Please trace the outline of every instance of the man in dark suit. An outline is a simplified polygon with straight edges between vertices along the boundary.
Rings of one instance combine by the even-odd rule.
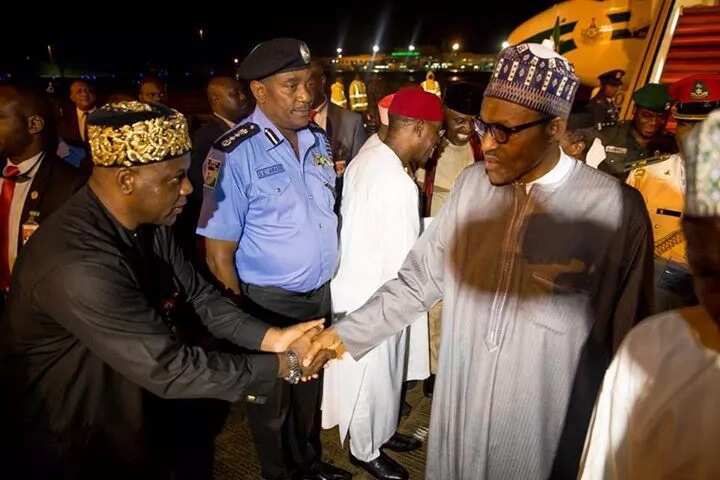
[[[218,76],[211,79],[207,87],[207,96],[212,114],[206,117],[205,122],[194,132],[192,140],[193,148],[192,152],[191,165],[188,171],[188,176],[194,188],[194,192],[189,195],[187,205],[182,214],[178,219],[175,228],[176,238],[190,259],[201,259],[204,264],[204,255],[198,255],[195,231],[202,203],[203,191],[203,164],[213,142],[249,114],[254,105],[248,94],[246,85],[230,77],[224,76]]]
[[[93,86],[87,82],[82,80],[76,80],[70,86],[70,98],[71,104],[63,110],[58,129],[59,137],[71,146],[83,148],[85,154],[79,166],[82,171],[83,175],[88,176],[92,167],[89,157],[89,145],[87,139],[87,118],[96,108],[97,97]]]
[[[336,188],[336,212],[339,212],[342,190],[342,176],[347,165],[356,155],[367,139],[361,115],[342,108],[328,101],[328,97],[326,93],[326,85],[327,79],[321,63],[312,60],[311,65],[312,78],[309,87],[313,97],[310,119],[326,131],[329,141],[337,175]]]
[[[59,128],[60,137],[68,143],[74,145],[81,145],[87,148],[87,125],[86,120],[88,115],[96,109],[96,95],[93,87],[88,82],[81,80],[75,80],[70,87],[70,99],[72,103],[71,107],[64,109]]]
[[[53,107],[45,95],[25,88],[4,86],[0,88],[0,121],[0,161],[3,167],[0,182],[0,292],[0,311],[10,286],[10,276],[15,260],[26,241],[38,227],[76,191],[84,184],[86,179],[81,172],[58,157],[56,153],[57,143],[57,126],[54,119]]]
[[[311,88],[313,99],[310,119],[325,130],[330,141],[336,169],[339,175],[343,174],[346,165],[357,153],[367,138],[363,125],[361,115],[342,108],[328,101],[326,90],[326,75],[321,64],[315,60],[311,64],[312,77]]]

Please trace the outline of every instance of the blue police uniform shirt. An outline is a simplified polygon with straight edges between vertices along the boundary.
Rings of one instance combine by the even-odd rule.
[[[197,233],[207,238],[238,242],[234,263],[241,282],[261,286],[273,286],[296,292],[309,292],[328,282],[335,271],[338,258],[337,218],[333,210],[335,202],[335,174],[325,133],[319,127],[298,130],[299,160],[291,145],[257,106],[253,113],[240,124],[218,139],[208,154],[204,167],[204,197]]]

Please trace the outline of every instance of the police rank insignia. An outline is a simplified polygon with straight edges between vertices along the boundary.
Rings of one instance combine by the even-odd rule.
[[[333,163],[331,161],[326,155],[319,153],[315,153],[314,156],[314,163],[319,166],[324,166],[333,167]]]
[[[204,186],[208,188],[214,189],[217,183],[220,171],[222,165],[222,161],[211,156],[207,158],[206,163],[204,167]]]
[[[244,127],[239,129],[230,136],[221,141],[221,145],[224,147],[228,147],[232,145],[235,140],[246,135],[251,131],[252,127]]]

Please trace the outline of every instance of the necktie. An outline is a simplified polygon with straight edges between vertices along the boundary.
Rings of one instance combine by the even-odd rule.
[[[87,118],[88,114],[87,112],[82,112],[81,117],[81,121],[82,125],[80,125],[80,129],[83,142],[87,142],[88,138]]]
[[[16,183],[15,179],[20,173],[19,169],[13,165],[7,165],[3,171],[3,176],[2,189],[0,192],[0,224],[2,228],[0,231],[0,289],[5,291],[9,288],[10,282],[9,247],[10,235],[10,228],[9,221],[11,205],[14,191]]]

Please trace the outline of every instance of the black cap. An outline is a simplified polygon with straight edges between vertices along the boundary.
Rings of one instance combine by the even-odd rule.
[[[444,102],[446,107],[457,112],[462,114],[475,116],[480,113],[483,96],[481,88],[475,84],[467,82],[456,82],[448,84],[445,91]]]
[[[604,83],[618,86],[622,84],[622,80],[625,74],[625,71],[620,69],[615,69],[602,74],[598,77],[601,83]]]
[[[240,78],[249,81],[262,79],[278,73],[298,70],[309,68],[311,58],[310,51],[305,42],[296,39],[284,38],[279,38],[260,43],[250,52],[240,65],[238,72]]]

